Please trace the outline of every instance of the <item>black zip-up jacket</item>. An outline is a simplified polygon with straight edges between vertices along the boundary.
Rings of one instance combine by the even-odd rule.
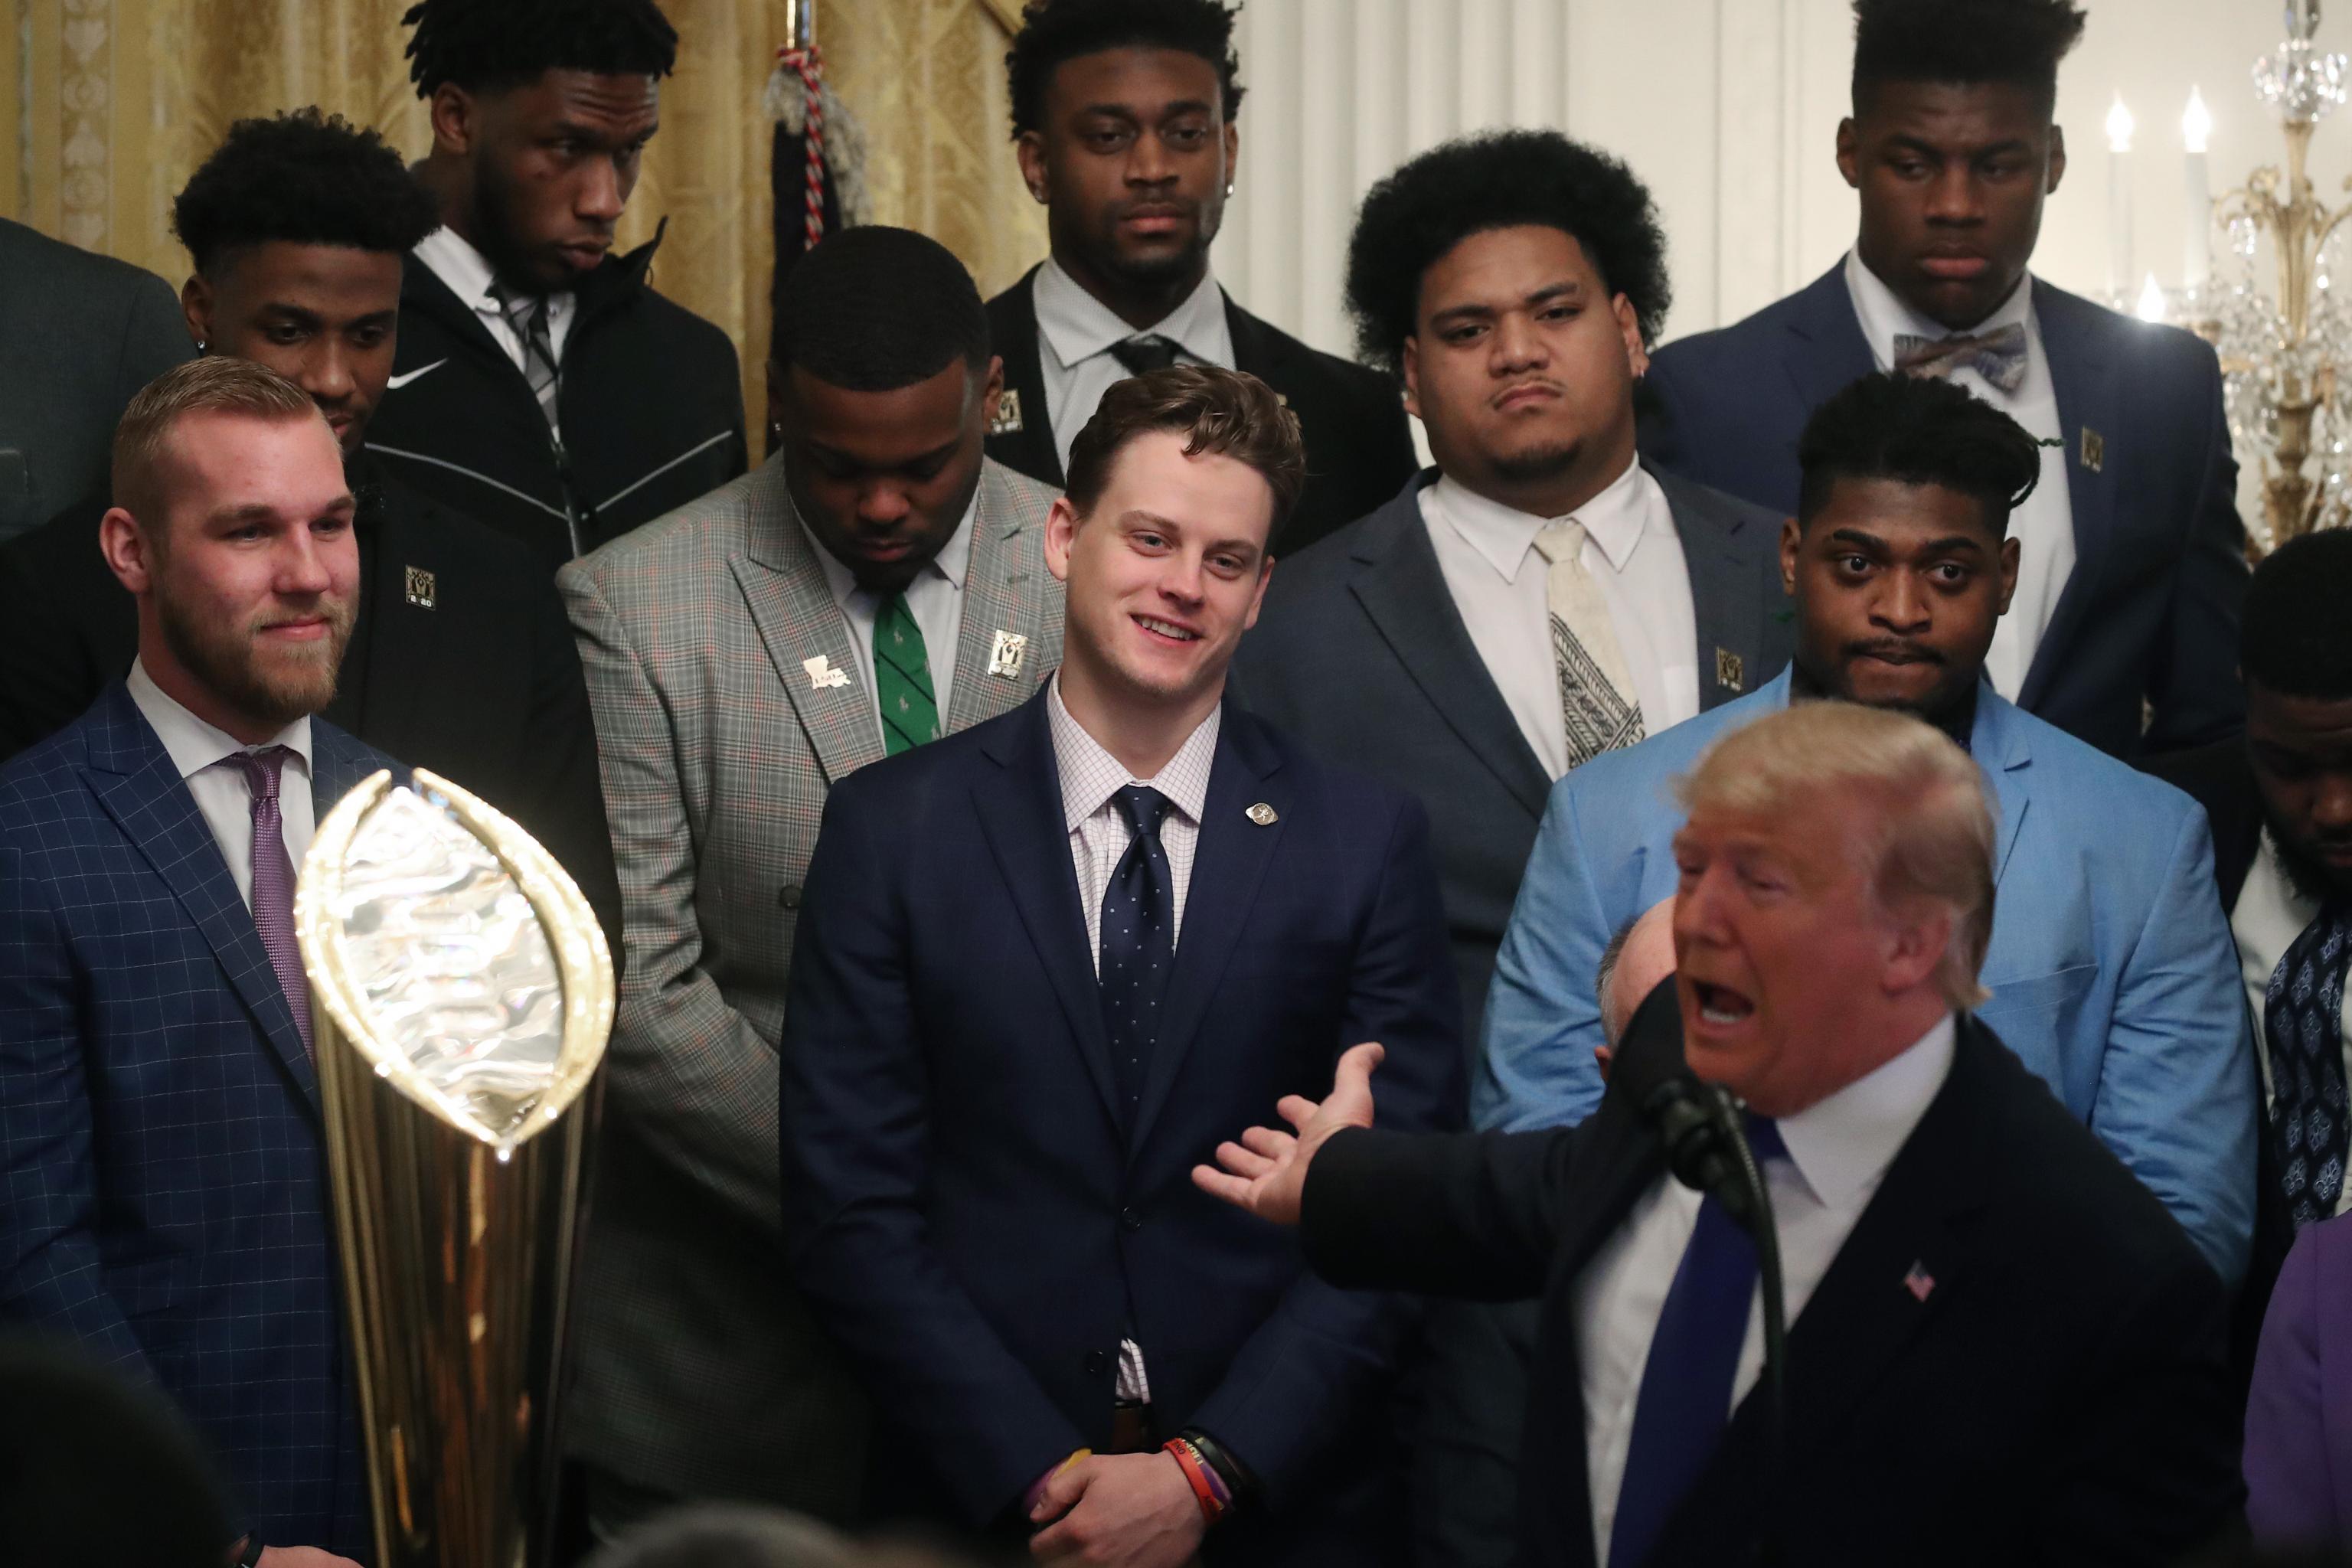
[[[574,287],[577,307],[562,354],[558,408],[562,441],[559,449],[527,379],[472,310],[414,254],[405,259],[398,347],[391,384],[370,424],[366,444],[402,482],[530,546],[552,573],[561,563],[742,475],[748,461],[737,353],[724,331],[657,293],[646,281],[659,237],[625,257],[609,257]]]

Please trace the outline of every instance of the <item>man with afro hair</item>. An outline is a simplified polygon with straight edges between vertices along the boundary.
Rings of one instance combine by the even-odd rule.
[[[1005,363],[1007,392],[988,446],[992,458],[1045,483],[1063,484],[1071,446],[1111,384],[1167,363],[1208,363],[1254,374],[1282,395],[1302,427],[1310,471],[1306,491],[1273,550],[1287,556],[1380,504],[1412,469],[1412,436],[1392,386],[1365,368],[1316,351],[1242,309],[1215,283],[1208,260],[1236,174],[1242,89],[1232,38],[1237,10],[1217,0],[1031,0],[1007,58],[1013,136],[1027,189],[1048,211],[1050,258],[988,304],[992,338]]]
[[[403,333],[402,287],[406,254],[438,222],[434,202],[377,133],[310,109],[236,123],[174,201],[173,223],[194,268],[182,290],[185,331],[199,352],[261,363],[303,388],[324,413],[344,450],[348,482],[362,501],[355,524],[361,566],[360,616],[323,717],[383,752],[451,777],[524,824],[570,871],[616,942],[620,902],[599,784],[593,731],[581,664],[551,578],[525,546],[417,492],[369,442]],[[131,663],[137,650],[137,611],[95,546],[109,499],[101,490],[0,550],[0,760],[24,750],[77,719]]]
[[[653,290],[646,280],[660,237],[623,257],[611,254],[615,232],[658,124],[659,82],[674,67],[678,37],[653,0],[420,0],[406,12],[413,79],[428,106],[434,144],[415,172],[436,198],[442,225],[415,248],[406,275],[401,353],[371,442],[411,484],[531,544],[547,571],[743,473],[748,461],[737,354],[724,332]]]
[[[1996,689],[2037,716],[2124,759],[2216,741],[2242,723],[2244,704],[2231,672],[2247,573],[2215,352],[2186,331],[2139,323],[2029,276],[2044,205],[2067,170],[2064,134],[2053,120],[2059,63],[2082,35],[2085,16],[2071,0],[1856,0],[1851,113],[1836,132],[1837,167],[1861,200],[1858,237],[1848,255],[1816,282],[1733,326],[1665,346],[1646,381],[1642,444],[1654,462],[1785,513],[1797,502],[1796,437],[1808,415],[1838,389],[1874,369],[1947,377],[2008,413],[2044,444],[2041,482],[2014,521],[2021,558],[2016,599],[1987,661]]]
[[[1377,184],[1364,200],[1349,250],[1347,289],[1363,357],[1400,381],[1428,437],[1435,468],[1412,478],[1383,506],[1277,574],[1236,667],[1243,700],[1321,752],[1412,793],[1429,805],[1468,1046],[1478,1042],[1491,974],[1552,784],[1587,761],[1763,686],[1790,658],[1770,514],[1636,461],[1633,393],[1669,302],[1664,237],[1648,191],[1622,163],[1553,132],[1516,131],[1458,140],[1419,156]],[[1413,1520],[1419,1562],[1443,1568],[1508,1559],[1514,1523],[1510,1468],[1482,1463],[1496,1419],[1514,1415],[1523,1365],[1506,1349],[1504,1309],[1441,1302],[1431,1314],[1425,1411],[1416,1447]]]

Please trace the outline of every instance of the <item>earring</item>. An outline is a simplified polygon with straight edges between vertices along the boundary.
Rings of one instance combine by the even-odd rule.
[[[1224,188],[1224,195],[1228,200],[1234,195],[1235,188],[1234,184],[1229,181]]]
[[[198,339],[195,343],[195,352],[200,357],[208,352],[208,344],[205,339]]]

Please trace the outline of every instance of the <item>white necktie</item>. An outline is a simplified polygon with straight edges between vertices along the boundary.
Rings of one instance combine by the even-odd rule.
[[[1581,522],[1570,518],[1551,522],[1536,537],[1535,547],[1548,561],[1547,596],[1550,631],[1564,718],[1567,756],[1571,769],[1604,752],[1637,742],[1645,735],[1641,710],[1601,585],[1581,562],[1587,533]]]

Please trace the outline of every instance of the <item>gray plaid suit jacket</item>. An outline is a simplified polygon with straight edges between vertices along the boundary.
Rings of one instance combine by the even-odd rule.
[[[625,912],[625,972],[607,1067],[606,1124],[578,1296],[578,1384],[566,1416],[566,1449],[625,1480],[685,1496],[756,1499],[838,1519],[856,1509],[868,1420],[860,1392],[790,1282],[782,1252],[778,1043],[800,892],[830,784],[885,753],[871,695],[857,678],[849,634],[774,460],[563,568],[558,578],[586,668]],[[955,731],[1006,711],[1034,694],[1060,660],[1064,596],[1043,561],[1044,523],[1055,491],[988,461],[983,468],[947,723]],[[988,672],[996,632],[1025,635],[1028,655],[1012,679]],[[818,689],[803,662],[821,653],[851,684]]]

